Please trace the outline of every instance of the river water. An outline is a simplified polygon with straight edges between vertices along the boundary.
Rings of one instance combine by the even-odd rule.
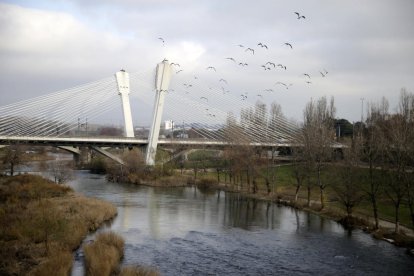
[[[291,208],[243,198],[236,194],[220,192],[211,192],[205,193],[192,187],[178,188],[155,188],[128,184],[108,183],[103,176],[94,175],[84,171],[78,171],[75,179],[70,184],[76,191],[92,197],[103,199],[114,203],[118,209],[118,215],[111,225],[105,227],[99,231],[114,230],[126,240],[124,265],[143,265],[155,267],[164,275],[414,275],[414,258],[407,255],[402,248],[398,248],[386,242],[377,240],[357,229],[351,233],[335,222],[309,213],[295,210]],[[84,275],[82,249],[75,253],[75,262],[72,275]],[[94,239],[91,234],[86,240]]]

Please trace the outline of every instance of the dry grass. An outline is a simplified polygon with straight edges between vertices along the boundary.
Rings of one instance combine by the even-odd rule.
[[[127,266],[122,268],[119,274],[119,276],[158,276],[160,275],[158,271],[151,268],[140,266]]]
[[[110,275],[116,271],[119,265],[120,260],[123,256],[124,244],[123,238],[119,236],[112,232],[108,232],[104,233],[100,233],[94,242],[84,245],[83,248],[85,257],[85,261],[86,271],[87,275],[97,276],[101,276]]]
[[[29,275],[39,276],[48,275],[68,275],[68,273],[72,267],[72,261],[73,257],[71,253],[67,251],[58,252],[37,266],[31,271],[30,271]]]
[[[0,178],[0,275],[21,275],[25,274],[40,275],[60,275],[67,274],[71,268],[72,258],[71,252],[80,245],[87,233],[96,229],[103,223],[116,215],[116,209],[112,204],[74,194],[70,188],[56,184],[37,176],[28,175]]]

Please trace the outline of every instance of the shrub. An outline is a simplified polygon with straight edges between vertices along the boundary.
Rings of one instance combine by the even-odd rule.
[[[159,272],[151,268],[146,267],[142,266],[127,266],[122,268],[119,275],[122,276],[156,276],[160,275]]]
[[[95,241],[89,244],[85,244],[83,247],[85,257],[85,261],[86,271],[87,275],[109,275],[117,270],[120,261],[123,256],[124,242],[123,238],[119,236],[112,232],[107,232],[98,234]]]
[[[90,163],[89,168],[92,173],[101,174],[105,174],[107,170],[105,161],[102,157],[98,156],[98,157],[93,158]]]
[[[69,273],[72,267],[72,259],[73,257],[71,253],[66,251],[61,251],[63,252],[57,252],[50,258],[46,261],[42,263],[29,273],[29,275],[41,276],[46,275],[69,275]]]
[[[200,182],[197,182],[197,187],[200,189],[205,189],[214,188],[216,186],[217,182],[216,180],[212,179],[203,178],[198,181]]]

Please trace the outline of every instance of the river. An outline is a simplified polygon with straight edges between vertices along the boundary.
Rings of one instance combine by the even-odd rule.
[[[336,222],[305,212],[295,210],[291,208],[243,198],[236,194],[213,191],[206,193],[192,187],[178,188],[158,188],[115,183],[108,183],[103,176],[91,174],[85,171],[77,171],[76,180],[70,181],[70,186],[80,193],[112,202],[118,207],[118,215],[111,225],[104,227],[99,231],[113,230],[122,236],[126,241],[123,265],[143,265],[155,267],[164,275],[414,275],[414,258],[407,255],[402,248],[398,248],[386,242],[377,240],[359,230],[349,232]],[[75,252],[75,262],[72,275],[84,275],[82,249]],[[91,234],[85,242],[94,238]]]

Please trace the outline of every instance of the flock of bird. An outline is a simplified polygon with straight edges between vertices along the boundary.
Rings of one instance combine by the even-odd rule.
[[[264,69],[262,70],[268,71],[277,69],[287,71],[287,66],[281,63],[276,63],[272,61],[267,61],[267,62],[259,66]],[[250,65],[246,61],[238,60],[233,57],[225,57],[225,59],[232,63],[238,66],[245,67]],[[255,54],[255,50],[253,47],[249,47],[242,44],[238,44],[237,47],[243,49],[246,54],[251,54],[253,57]],[[288,89],[294,84],[278,81],[274,84],[276,88],[281,87]],[[304,79],[306,84],[312,84],[312,76],[308,73],[304,73],[300,76]],[[221,88],[224,94],[231,92],[223,87],[229,83],[224,78],[220,78],[218,82],[223,85]],[[173,62],[170,65],[176,69],[175,72],[177,74],[184,72],[179,63]],[[262,42],[258,42],[256,46],[261,47],[257,49],[269,50],[271,47],[266,44]],[[285,42],[281,45],[293,51],[294,48],[291,42]],[[303,20],[307,18],[298,12],[293,12],[297,16],[297,20]],[[327,76],[328,72],[325,68],[319,71],[320,75],[324,78]],[[216,67],[211,65],[206,67],[206,71],[212,71],[217,72]],[[243,101],[247,100],[249,94],[245,93],[240,95],[240,99]],[[191,88],[193,84],[184,83],[183,86],[187,89]],[[262,91],[269,92],[274,92],[275,90],[271,88],[267,88]],[[161,37],[157,38],[161,41],[163,46],[165,46],[165,40]],[[208,102],[208,98],[204,96],[199,99]],[[257,94],[257,97],[263,99],[263,94]],[[194,75],[194,79],[198,79],[198,77]],[[214,116],[214,114],[209,113],[210,116]],[[210,86],[209,89],[213,89]],[[188,90],[186,93],[189,94]]]

